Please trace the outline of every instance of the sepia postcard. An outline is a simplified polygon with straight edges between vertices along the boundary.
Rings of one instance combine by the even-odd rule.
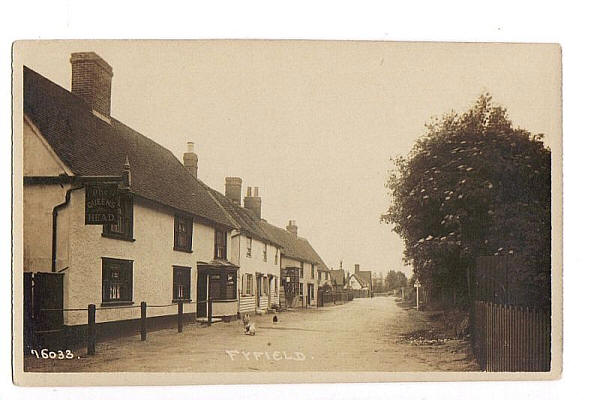
[[[26,386],[137,385],[558,379],[562,370],[562,86],[561,47],[556,44],[254,40],[56,40],[13,43],[13,382]]]

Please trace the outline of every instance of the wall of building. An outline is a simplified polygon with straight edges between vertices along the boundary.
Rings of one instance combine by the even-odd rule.
[[[133,260],[133,303],[137,306],[144,300],[149,305],[163,305],[172,303],[173,266],[191,267],[190,293],[192,301],[196,301],[197,261],[209,262],[214,257],[214,229],[195,220],[193,225],[192,254],[173,250],[174,211],[162,206],[136,197],[134,201],[134,242],[102,237],[102,225],[84,225],[84,191],[73,192],[71,204],[64,212],[70,219],[70,242],[60,246],[67,246],[70,254],[69,268],[65,272],[65,308],[83,308],[92,303],[97,305],[96,321],[101,322],[122,319],[139,318],[139,308],[129,309],[104,309],[99,305],[102,301],[102,257]],[[67,311],[64,322],[69,325],[86,323],[86,312],[73,313]],[[148,317],[177,313],[177,306],[159,308],[148,308],[147,313]],[[196,304],[184,304],[184,313],[196,312]],[[231,240],[228,236],[228,257],[231,251]],[[214,315],[221,311],[214,305]],[[237,313],[237,306],[234,302],[234,308],[230,307]]]
[[[351,274],[349,281],[349,286],[351,289],[358,290],[362,289],[362,285],[360,283],[353,274],[352,276]],[[365,290],[368,290],[368,288],[365,288]]]
[[[45,141],[41,135],[36,132],[37,129],[33,126],[27,118],[24,118],[23,129],[23,176],[57,176],[61,174],[68,174],[68,170]]]
[[[58,185],[24,184],[23,189],[23,252],[24,272],[51,272],[52,256],[52,212],[55,205],[65,202],[65,196],[71,185]],[[35,132],[35,127],[24,117],[23,142],[23,171],[25,177],[38,176],[56,176],[69,173],[54,153],[45,142],[40,135]],[[58,215],[57,232],[57,239],[61,242],[69,242],[68,228],[62,222],[65,218],[62,213]],[[68,253],[60,251],[57,255],[57,270],[62,269],[68,262]]]
[[[23,266],[25,272],[51,272],[52,258],[52,214],[54,206],[64,202],[66,193],[71,185],[40,185],[25,184],[23,188],[23,240],[24,262]],[[66,219],[64,212],[59,212],[57,220],[57,243],[69,243],[69,232],[68,225],[64,223]],[[57,255],[57,271],[65,267],[68,263],[68,253],[59,247]]]
[[[279,251],[277,247],[267,244],[267,259],[265,262],[263,256],[264,242],[253,237],[251,248],[251,256],[247,257],[247,236],[243,234],[233,236],[232,242],[232,250],[235,254],[232,255],[232,261],[239,266],[238,287],[240,298],[239,310],[241,314],[253,312],[257,309],[266,310],[268,307],[268,296],[262,293],[259,307],[257,307],[257,292],[256,273],[261,273],[265,276],[271,274],[278,280],[280,276],[280,271],[279,264],[275,262],[275,254]],[[253,286],[252,295],[247,295],[242,290],[242,276],[245,274],[252,274],[253,278]],[[278,294],[274,293],[274,283],[271,281],[271,295],[278,298]]]
[[[302,304],[298,303],[298,306],[306,306],[307,297],[308,291],[308,284],[314,284],[314,296],[309,305],[316,305],[317,301],[318,291],[318,275],[317,266],[308,262],[304,262],[303,273],[300,277],[300,282],[302,286],[302,291],[303,295]],[[290,267],[294,267],[301,268],[302,262],[295,259],[289,258],[284,255],[282,258],[282,268]],[[311,275],[311,266],[314,266],[314,279]]]

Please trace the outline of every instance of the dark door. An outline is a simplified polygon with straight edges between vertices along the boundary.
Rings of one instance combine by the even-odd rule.
[[[206,272],[200,272],[199,270],[197,281],[197,317],[207,317],[208,313],[207,312],[208,303],[207,305],[208,295],[208,277]]]
[[[63,312],[59,310],[63,308],[63,273],[47,273],[37,272],[33,278],[33,302],[35,325],[35,330],[41,332],[55,331],[63,328]]]
[[[256,294],[257,307],[260,307],[260,301],[262,290],[262,275],[258,274],[256,275],[257,287],[257,296]]]

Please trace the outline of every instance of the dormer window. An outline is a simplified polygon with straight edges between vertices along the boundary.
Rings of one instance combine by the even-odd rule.
[[[192,239],[193,223],[193,219],[194,218],[180,215],[175,215],[174,222],[174,250],[188,252],[192,252]]]

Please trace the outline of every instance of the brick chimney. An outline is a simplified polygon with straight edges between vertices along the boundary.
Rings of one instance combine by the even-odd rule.
[[[198,161],[198,157],[194,150],[194,142],[187,142],[187,152],[183,156],[183,163],[186,169],[197,179]]]
[[[356,264],[354,265],[355,269],[355,274],[359,274],[358,273],[360,270],[360,266],[359,264]]]
[[[71,54],[72,73],[71,92],[85,101],[92,109],[106,117],[110,117],[111,105],[111,86],[113,74],[111,66],[94,52],[79,52]]]
[[[232,201],[241,206],[242,178],[237,177],[225,177],[225,196]]]
[[[286,225],[286,230],[291,233],[296,237],[297,237],[298,228],[295,220],[289,220],[289,222],[287,226]]]
[[[257,218],[261,219],[261,197],[259,196],[259,192],[258,187],[254,187],[254,193],[252,193],[252,188],[249,186],[247,189],[247,195],[244,199],[244,207],[249,210],[251,210],[257,217]]]

